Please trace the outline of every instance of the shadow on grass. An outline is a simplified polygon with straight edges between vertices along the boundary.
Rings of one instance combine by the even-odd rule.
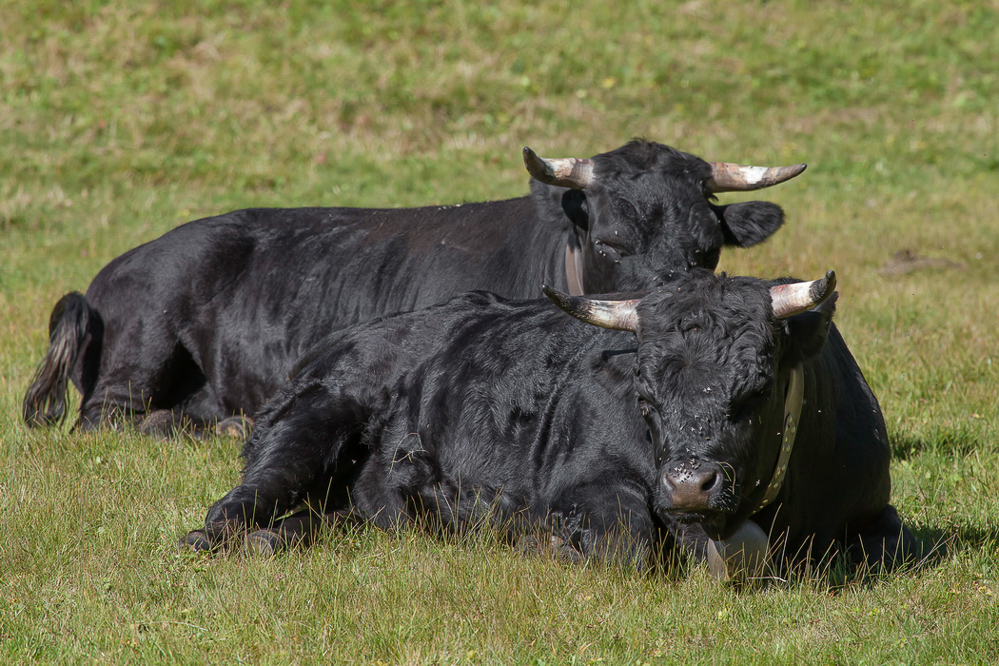
[[[945,527],[920,526],[911,529],[923,547],[923,553],[932,552],[940,560],[944,559],[947,555],[963,551],[969,551],[980,550],[988,552],[995,552],[999,547],[999,526],[993,526],[965,522],[953,523]]]
[[[901,461],[908,460],[921,454],[947,454],[961,456],[970,454],[977,450],[989,447],[980,439],[980,433],[969,428],[959,428],[950,430],[940,430],[932,437],[917,437],[893,434],[889,436],[892,456],[894,460]]]
[[[920,543],[924,554],[928,556],[929,564],[940,561],[957,552],[981,550],[994,553],[999,547],[999,524],[988,515],[972,516],[963,516],[944,511],[948,516],[935,525],[906,522]],[[895,434],[890,437],[893,458],[897,461],[913,461],[925,455],[928,468],[933,468],[935,458],[958,462],[981,451],[994,451],[994,445],[982,438],[981,433],[972,427],[959,425],[945,428],[941,427],[928,436],[919,437]]]
[[[999,551],[999,525],[994,525],[966,520],[952,521],[944,526],[921,524],[909,524],[910,529],[919,543],[920,556],[917,560],[902,567],[901,572],[918,575],[942,565],[951,557],[963,553],[974,553],[979,552],[989,554]]]

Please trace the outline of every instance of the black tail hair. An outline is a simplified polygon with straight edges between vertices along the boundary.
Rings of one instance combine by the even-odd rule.
[[[50,344],[45,356],[35,372],[22,404],[22,416],[28,427],[47,426],[61,423],[66,418],[66,392],[70,374],[93,339],[101,336],[103,332],[103,323],[98,312],[91,306],[83,294],[74,291],[63,296],[54,307],[49,321],[49,334]]]

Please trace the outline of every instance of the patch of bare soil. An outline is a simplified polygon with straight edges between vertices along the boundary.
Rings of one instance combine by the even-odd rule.
[[[933,269],[964,269],[965,265],[943,257],[929,257],[921,255],[910,249],[906,248],[896,252],[889,261],[879,268],[878,272],[883,276],[890,277],[895,277],[922,270]]]

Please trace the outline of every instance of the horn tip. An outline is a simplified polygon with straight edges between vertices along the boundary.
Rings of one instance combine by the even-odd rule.
[[[831,295],[835,289],[837,282],[836,275],[834,270],[829,270],[823,279],[817,281],[812,284],[810,296],[814,301],[819,302],[823,301]]]
[[[530,175],[539,181],[547,183],[554,177],[554,173],[550,165],[536,154],[533,150],[526,146],[523,149],[523,160],[526,168]]]
[[[575,318],[587,321],[592,315],[588,302],[568,294],[548,285],[542,285],[542,289],[544,293],[554,305],[564,312]]]
[[[542,291],[544,295],[556,304],[561,306],[569,304],[569,298],[567,294],[557,289],[546,284],[542,284]]]

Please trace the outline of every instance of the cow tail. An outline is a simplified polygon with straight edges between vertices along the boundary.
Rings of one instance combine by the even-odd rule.
[[[70,374],[77,365],[92,340],[101,337],[103,330],[103,323],[99,314],[80,292],[71,292],[62,297],[53,308],[49,324],[49,348],[35,372],[22,404],[22,414],[24,421],[29,427],[48,426],[62,423],[66,415],[66,392]]]

